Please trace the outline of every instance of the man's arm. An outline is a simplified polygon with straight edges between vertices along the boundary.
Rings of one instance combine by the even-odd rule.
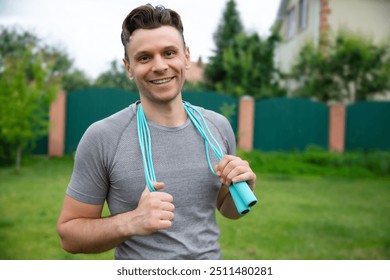
[[[234,183],[245,181],[247,182],[252,191],[254,191],[256,182],[256,175],[251,169],[248,162],[238,157],[230,155],[225,155],[221,160],[214,168],[217,175],[220,178],[222,186],[221,187],[217,199],[217,207],[222,215],[228,218],[237,219],[241,217],[237,210],[231,195],[229,191],[229,186]]]
[[[136,235],[147,235],[162,229],[168,228],[172,225],[174,206],[172,203],[173,199],[171,195],[163,192],[150,192],[146,187],[141,196],[138,206],[135,210],[108,217],[102,218],[101,216],[103,205],[92,205],[80,202],[66,195],[64,201],[63,208],[57,223],[57,230],[61,240],[61,244],[64,250],[73,253],[97,253],[106,251],[113,248],[131,236]],[[158,190],[164,187],[164,183],[154,183],[154,187]]]

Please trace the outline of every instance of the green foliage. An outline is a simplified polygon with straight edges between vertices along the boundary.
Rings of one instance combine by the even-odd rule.
[[[239,13],[236,7],[236,4],[234,0],[229,0],[227,3],[220,22],[218,26],[216,31],[213,36],[216,47],[214,51],[214,55],[210,57],[210,61],[205,69],[205,76],[207,80],[207,85],[210,90],[216,90],[215,82],[216,84],[225,80],[227,74],[223,66],[223,52],[225,48],[234,47],[235,41],[235,36],[243,32],[243,25],[242,25]]]
[[[42,46],[48,59],[52,59],[54,61],[53,70],[52,68],[53,74],[61,75],[62,79],[62,88],[67,91],[72,91],[78,89],[91,87],[91,82],[89,78],[86,73],[79,69],[73,67],[74,61],[69,56],[66,51],[56,47],[50,46]]]
[[[84,72],[78,69],[73,67],[74,61],[69,56],[66,51],[58,47],[50,46],[43,44],[41,39],[31,32],[14,27],[4,27],[0,26],[0,66],[6,56],[16,56],[30,46],[34,46],[34,50],[41,50],[44,61],[51,60],[52,65],[50,74],[62,77],[62,88],[68,91],[92,86],[90,80]]]
[[[62,79],[63,87],[67,92],[73,91],[78,89],[82,89],[92,87],[91,81],[90,80],[84,72],[78,69],[71,69],[71,70],[64,72]]]
[[[226,4],[225,9],[223,13],[222,20],[218,26],[216,31],[213,36],[213,38],[217,48],[217,52],[223,49],[223,48],[232,46],[235,44],[234,40],[234,36],[243,32],[243,27],[240,16],[239,11],[238,13],[236,2],[233,0],[229,0]]]
[[[183,91],[204,91],[208,88],[207,87],[204,83],[205,82],[198,81],[200,82],[190,82],[186,80],[183,87]]]
[[[217,49],[214,56],[210,58],[210,62],[206,68],[205,73],[208,88],[234,97],[239,97],[245,95],[249,95],[258,99],[267,97],[284,95],[285,92],[279,88],[277,79],[280,74],[275,68],[273,59],[275,46],[279,39],[277,32],[273,32],[266,40],[262,40],[257,33],[250,34],[244,33],[238,14],[236,10],[234,1],[228,1],[223,20],[219,26],[214,38]],[[235,22],[236,28],[231,25]]]
[[[271,35],[267,40],[263,40],[256,34],[248,35],[244,32],[234,36],[235,42],[234,46],[223,49],[223,68],[227,75],[224,80],[216,83],[216,87],[217,91],[226,93],[235,97],[240,97],[244,95],[249,95],[258,99],[284,95],[284,91],[279,88],[275,78],[278,73],[274,67],[273,56],[274,46],[277,40]]]
[[[230,105],[226,102],[224,102],[220,108],[220,111],[222,115],[226,117],[229,122],[232,122],[232,118],[236,113],[236,104],[234,103],[230,104]]]
[[[288,153],[280,152],[269,152],[253,151],[248,153],[243,151],[239,151],[240,156],[247,159],[256,173],[269,174],[279,174],[283,176],[288,175],[309,175],[328,176],[366,178],[375,177],[390,176],[390,152],[383,151],[361,152],[357,151],[353,152],[346,152],[342,154],[328,152],[318,147],[310,147],[303,152],[293,151]]]
[[[315,48],[311,43],[307,43],[302,49],[292,70],[292,77],[299,81],[300,85],[296,92],[296,95],[314,97],[324,102],[331,101],[347,101],[351,102],[365,100],[369,100],[375,94],[382,94],[390,90],[390,46],[389,42],[381,44],[375,44],[368,38],[343,30],[336,35],[334,40],[327,40],[328,43],[323,45],[319,48]]]
[[[122,65],[118,65],[118,61],[114,60],[110,64],[110,68],[106,71],[99,75],[94,84],[97,87],[108,87],[121,89],[134,91],[138,92],[135,82],[130,80],[126,71],[125,67]]]
[[[1,55],[0,76],[0,141],[3,145],[2,146],[16,150],[16,168],[20,169],[20,163],[21,153],[23,149],[31,148],[39,137],[47,134],[49,125],[48,120],[48,109],[61,87],[61,77],[54,72],[55,59],[51,56],[47,56],[44,50],[38,48],[35,41],[30,39],[35,37],[26,36],[26,40],[30,43],[24,47],[14,45],[11,49],[12,41],[8,41],[4,48],[8,53]],[[0,36],[8,38],[9,33],[5,32]],[[7,153],[4,153],[1,158],[7,157]],[[8,153],[9,157],[13,154]]]
[[[18,55],[20,51],[26,48],[27,46],[36,45],[38,44],[39,40],[37,36],[27,31],[23,30],[18,30],[16,27],[12,28],[7,28],[0,25],[0,65],[3,65],[4,61],[7,56],[14,56]]]

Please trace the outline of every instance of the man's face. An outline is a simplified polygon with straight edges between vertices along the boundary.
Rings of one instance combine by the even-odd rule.
[[[161,103],[169,102],[175,99],[181,92],[185,79],[185,72],[189,67],[190,63],[189,52],[184,46],[183,40],[178,30],[170,26],[164,26],[154,29],[138,29],[134,31],[127,45],[127,51],[130,62],[124,61],[125,65],[130,78],[135,80],[140,93],[141,100],[145,101]]]

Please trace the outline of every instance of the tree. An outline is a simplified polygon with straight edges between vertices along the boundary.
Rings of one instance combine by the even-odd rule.
[[[0,66],[2,66],[7,56],[16,56],[23,50],[28,46],[37,45],[39,40],[35,35],[26,31],[16,29],[16,27],[11,28],[7,28],[0,25]]]
[[[256,33],[250,34],[244,32],[236,10],[234,1],[229,1],[223,16],[223,20],[219,26],[215,34],[214,38],[217,49],[214,56],[210,58],[210,62],[207,66],[205,71],[207,82],[209,89],[218,91],[234,97],[239,97],[243,95],[250,95],[258,99],[267,97],[284,95],[285,91],[280,88],[277,79],[280,74],[274,66],[274,51],[276,43],[280,40],[274,29],[269,37],[263,40]]]
[[[19,50],[13,54],[3,58],[0,73],[0,136],[1,142],[5,142],[8,146],[16,150],[16,169],[19,170],[21,165],[22,150],[32,146],[39,137],[45,135],[48,131],[48,109],[55,97],[61,86],[60,76],[51,74],[54,66],[54,60],[47,60],[43,51],[35,48],[34,44],[30,44],[23,51]]]
[[[70,69],[62,75],[62,82],[64,90],[68,92],[73,91],[77,89],[80,89],[92,87],[92,83],[90,79],[85,73],[85,72],[81,70],[76,68],[77,69]]]
[[[239,13],[236,7],[236,4],[234,0],[229,0],[226,5],[222,18],[221,22],[220,22],[216,31],[213,36],[214,41],[216,48],[214,51],[214,55],[211,57],[209,62],[205,70],[206,83],[209,89],[216,90],[216,84],[223,81],[227,75],[225,68],[223,66],[223,53],[225,49],[232,47],[234,48],[234,44],[236,43],[235,36],[243,32],[243,25],[242,25]]]
[[[370,99],[376,94],[382,94],[390,91],[390,47],[389,42],[381,44],[375,45],[370,39],[357,34],[342,30],[335,37],[333,41],[327,40],[328,43],[317,49],[310,44],[306,44],[302,49],[293,68],[292,75],[299,82],[300,86],[296,91],[297,95],[314,97],[324,102],[331,101],[344,101],[351,102]]]
[[[333,81],[332,65],[331,64],[328,57],[311,44],[305,44],[300,52],[297,63],[293,67],[291,77],[299,82],[299,88],[295,91],[294,95],[306,97],[313,97],[318,100],[326,102],[330,100],[339,100],[339,92],[336,85]]]
[[[117,61],[113,60],[110,64],[110,68],[106,71],[99,75],[97,79],[95,81],[94,85],[98,87],[112,87],[121,89],[128,90],[138,91],[136,87],[135,82],[130,80],[126,71],[123,65],[119,66]]]
[[[92,87],[91,82],[89,78],[84,71],[81,70],[74,67],[74,60],[69,57],[68,53],[64,50],[57,47],[49,46],[44,46],[46,59],[52,59],[54,62],[53,68],[52,70],[53,74],[62,75],[62,87],[66,92],[72,91],[78,89]]]
[[[18,55],[19,53],[24,51],[27,47],[32,45],[37,49],[42,49],[46,50],[41,54],[44,55],[44,60],[50,60],[53,62],[53,66],[51,70],[53,75],[62,75],[62,88],[69,91],[81,88],[91,87],[91,83],[86,74],[82,71],[74,67],[74,61],[69,56],[66,51],[57,47],[45,45],[42,43],[41,39],[31,32],[14,27],[9,28],[0,26],[0,67],[5,57]]]
[[[83,72],[73,67],[73,61],[64,50],[43,44],[37,36],[27,31],[14,27],[0,27],[0,163],[9,163],[12,157],[16,156],[16,167],[20,168],[22,151],[31,151],[36,141],[39,137],[47,134],[49,125],[48,118],[49,106],[60,89],[70,90],[90,86],[89,80]]]
[[[245,95],[249,95],[258,99],[276,96],[283,95],[284,91],[279,88],[276,77],[278,72],[274,66],[273,56],[275,41],[274,34],[263,41],[256,33],[249,35],[245,33],[240,33],[234,37],[235,42],[234,47],[229,47],[224,49],[222,58],[223,66],[226,76],[224,80],[216,83],[217,90],[228,94],[235,97],[239,97]]]

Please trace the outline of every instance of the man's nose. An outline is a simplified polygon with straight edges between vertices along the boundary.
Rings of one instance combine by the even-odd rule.
[[[153,66],[152,71],[157,72],[163,72],[167,70],[168,69],[168,65],[163,57],[159,56],[155,56],[153,62]]]

